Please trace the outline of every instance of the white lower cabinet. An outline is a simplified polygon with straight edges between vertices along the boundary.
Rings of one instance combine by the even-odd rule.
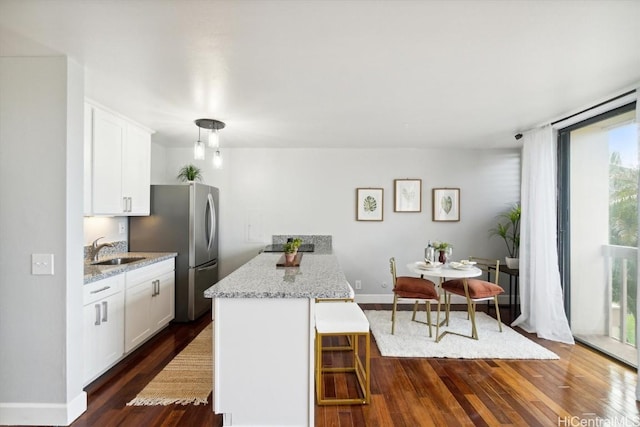
[[[85,386],[115,365],[128,353],[140,345],[167,325],[175,316],[175,261],[173,258],[84,285],[83,305],[84,365],[83,377]]]
[[[120,360],[124,352],[124,275],[119,275],[98,281],[87,285],[83,288],[84,294],[83,321],[84,349],[84,364],[83,379],[86,384],[101,374]]]
[[[126,302],[125,315],[124,350],[126,354],[137,347],[169,323],[175,317],[175,284],[174,259],[164,261],[126,273],[126,285],[125,298]]]

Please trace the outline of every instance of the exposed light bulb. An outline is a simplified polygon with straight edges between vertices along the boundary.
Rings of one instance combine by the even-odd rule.
[[[219,139],[218,130],[214,127],[209,134],[208,142],[208,146],[214,148],[220,147],[219,146]]]
[[[204,160],[205,158],[205,144],[201,141],[199,140],[195,142],[194,149],[194,159],[199,160]]]
[[[222,159],[221,154],[219,150],[216,150],[213,157],[213,164],[215,168],[220,168],[222,165]]]

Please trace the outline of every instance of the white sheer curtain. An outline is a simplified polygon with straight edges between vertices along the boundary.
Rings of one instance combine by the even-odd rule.
[[[520,290],[521,314],[511,325],[518,325],[527,331],[545,339],[573,344],[574,341],[564,309],[557,254],[556,189],[556,144],[552,127],[549,125],[523,134],[523,142],[521,198],[522,213],[521,224],[520,264]]]

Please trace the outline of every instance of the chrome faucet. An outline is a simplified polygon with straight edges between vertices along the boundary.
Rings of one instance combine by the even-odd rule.
[[[96,239],[92,242],[91,256],[90,257],[93,261],[97,261],[100,250],[105,247],[115,247],[114,243],[106,243],[98,244],[98,241],[103,238],[105,237],[103,236]]]

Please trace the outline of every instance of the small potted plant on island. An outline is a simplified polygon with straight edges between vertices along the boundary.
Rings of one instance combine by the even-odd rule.
[[[505,258],[507,267],[511,269],[519,269],[519,257],[520,231],[521,205],[517,203],[508,210],[500,214],[499,217],[504,221],[498,223],[496,227],[490,230],[490,236],[498,236],[503,239],[506,245],[509,256]]]
[[[301,238],[297,238],[293,239],[290,239],[284,244],[283,249],[285,256],[285,260],[286,264],[292,264],[294,260],[298,250],[302,242]]]
[[[177,177],[181,182],[190,181],[188,182],[199,180],[197,181],[201,181],[202,179],[201,169],[196,166],[192,164],[187,164],[180,169]]]

